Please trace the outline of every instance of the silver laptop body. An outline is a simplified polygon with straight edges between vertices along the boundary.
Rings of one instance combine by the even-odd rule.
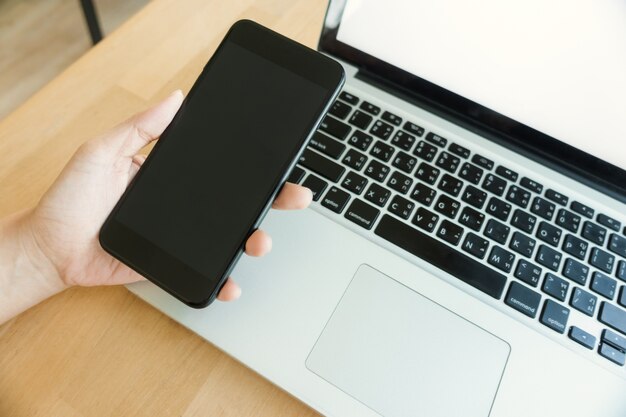
[[[525,2],[516,4],[488,1],[473,3],[451,0],[440,2],[331,0],[318,49],[343,63],[348,76],[344,91],[315,136],[291,179],[313,188],[317,200],[302,212],[271,212],[262,227],[273,236],[273,252],[262,259],[243,258],[233,274],[244,290],[237,303],[215,303],[205,310],[191,310],[148,282],[130,285],[132,292],[312,407],[328,416],[572,416],[626,416],[626,214],[625,100],[626,94],[626,10],[621,2]]]

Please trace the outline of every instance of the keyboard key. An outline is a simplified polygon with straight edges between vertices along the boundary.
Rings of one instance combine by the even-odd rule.
[[[287,180],[287,182],[294,183],[292,184],[297,184],[301,181],[305,174],[305,172],[302,168],[295,166],[297,167],[294,167]]]
[[[314,134],[309,143],[310,147],[332,158],[337,159],[343,152],[347,146],[317,131]]]
[[[424,129],[421,127],[413,123],[407,121],[404,125],[403,128],[404,130],[417,136],[420,137],[424,134]]]
[[[393,147],[379,140],[378,139],[370,151],[370,155],[371,155],[385,162],[389,161],[395,150]]]
[[[435,183],[440,173],[440,170],[426,163],[422,162],[419,166],[415,173],[415,177],[431,185]]]
[[[490,264],[506,273],[510,272],[513,266],[515,258],[514,254],[498,246],[493,246],[490,254],[488,260],[489,264]]]
[[[597,271],[592,274],[592,280],[590,285],[590,289],[595,292],[611,300],[614,298],[616,291],[617,281]]]
[[[600,312],[598,316],[598,320],[623,334],[626,334],[626,310],[622,309],[607,302],[602,301],[600,309]]]
[[[483,259],[486,253],[487,249],[489,245],[488,241],[480,237],[475,234],[471,232],[467,234],[463,244],[462,245],[462,249],[467,252],[480,259]]]
[[[328,184],[324,181],[313,174],[309,174],[302,184],[303,186],[308,188],[312,191],[313,197],[313,201],[318,201]]]
[[[570,300],[570,306],[583,313],[591,317],[593,317],[597,303],[597,297],[586,291],[580,288],[575,287],[572,293]]]
[[[393,166],[407,173],[411,173],[417,164],[417,159],[406,153],[402,151],[398,151],[392,163]]]
[[[346,176],[343,181],[341,185],[344,188],[358,195],[364,190],[367,183],[367,179],[358,174],[354,172],[350,171]]]
[[[452,219],[454,219],[460,207],[460,203],[457,201],[445,195],[440,195],[435,205],[435,210],[439,212]]]
[[[412,199],[426,206],[430,206],[436,194],[435,190],[432,189],[421,183],[417,183],[410,196]]]
[[[447,139],[444,138],[432,132],[429,132],[426,137],[425,139],[430,142],[434,144],[444,148],[447,144]]]
[[[494,298],[499,299],[506,283],[506,277],[490,268],[462,253],[452,249],[443,243],[419,231],[388,215],[384,215],[375,231],[376,234],[414,255],[456,277],[468,284]]]
[[[506,304],[529,317],[534,318],[536,317],[537,310],[542,296],[536,292],[517,282],[513,281],[510,285],[505,300]]]
[[[381,119],[385,120],[393,125],[398,126],[402,123],[402,118],[394,114],[387,111],[384,111],[382,115],[381,114]]]
[[[557,215],[556,222],[557,225],[562,227],[565,229],[575,233],[577,232],[581,221],[581,217],[569,211],[564,209],[560,209]]]
[[[582,235],[583,237],[600,246],[603,246],[606,237],[607,231],[605,228],[589,221],[586,221],[583,228]]]
[[[481,209],[486,201],[487,195],[486,193],[470,185],[468,185],[462,195],[461,199],[465,202],[477,208],[477,209]]]
[[[529,258],[531,257],[534,250],[536,244],[535,240],[519,232],[515,232],[509,244],[509,248]]]
[[[433,231],[439,218],[439,216],[421,207],[419,207],[414,217],[412,222],[417,226],[429,232]]]
[[[626,307],[626,286],[622,285],[620,288],[619,295],[617,300],[618,304],[622,306],[622,307]]]
[[[308,149],[305,149],[300,158],[299,164],[312,171],[331,181],[336,182],[338,181],[345,171],[344,167],[330,160],[323,156]]]
[[[450,154],[446,152],[441,152],[436,162],[436,165],[453,174],[457,169],[460,163],[460,159],[457,157]]]
[[[615,219],[601,213],[599,213],[596,218],[597,222],[606,227],[615,231],[619,231],[621,227],[621,223]]]
[[[626,257],[626,239],[622,236],[615,234],[611,234],[609,243],[608,248],[611,252],[615,253],[623,257]]]
[[[409,191],[413,181],[410,177],[404,175],[397,171],[394,171],[390,177],[389,181],[387,183],[388,186],[394,190],[401,193],[401,194],[405,194]]]
[[[392,213],[404,219],[408,219],[411,213],[415,206],[415,203],[412,202],[399,196],[394,196],[394,197],[388,207],[388,210]]]
[[[390,125],[380,120],[377,120],[370,129],[370,133],[379,138],[385,140],[389,138],[393,131],[393,127]]]
[[[377,116],[380,112],[380,107],[377,106],[370,103],[366,101],[363,101],[360,106],[359,108],[371,114]]]
[[[356,110],[350,118],[348,122],[353,125],[359,128],[359,129],[366,130],[369,126],[373,119],[373,117],[363,112]]]
[[[588,349],[593,349],[595,346],[596,338],[590,334],[579,328],[575,326],[571,326],[569,333],[569,338],[574,341],[587,348]]]
[[[350,104],[355,105],[359,102],[359,98],[350,93],[346,91],[342,91],[339,96],[340,99]]]
[[[350,199],[350,195],[334,186],[332,186],[321,201],[321,205],[337,213],[341,213]]]
[[[610,344],[621,351],[626,352],[626,338],[625,338],[610,330],[604,329],[602,333],[601,339],[602,341]]]
[[[547,199],[562,205],[566,206],[569,199],[567,196],[562,195],[562,194],[551,189],[547,189],[545,193],[545,196]]]
[[[468,162],[467,162],[462,165],[459,175],[462,179],[464,179],[472,183],[477,185],[480,181],[483,175],[484,171],[480,168]]]
[[[562,247],[565,252],[582,260],[585,259],[588,247],[589,246],[587,242],[571,234],[566,234]]]
[[[520,185],[525,188],[539,194],[543,191],[543,185],[535,181],[530,179],[527,177],[523,177],[520,181]]]
[[[537,219],[536,217],[526,212],[519,209],[515,210],[511,223],[514,227],[516,227],[525,232],[530,234],[533,230],[536,223]]]
[[[505,190],[506,184],[505,180],[492,174],[488,174],[483,181],[482,188],[498,196],[502,196]]]
[[[540,197],[535,197],[531,206],[531,212],[547,220],[551,220],[554,214],[556,207],[555,205]]]
[[[542,270],[541,268],[528,261],[524,259],[520,259],[514,274],[515,277],[524,282],[534,287],[538,285],[539,280],[541,276]]]
[[[453,177],[446,173],[441,179],[438,186],[439,189],[451,195],[456,197],[460,192],[463,186],[463,182]]]
[[[512,171],[512,170],[501,165],[497,167],[495,172],[502,177],[510,181],[515,182],[517,181],[518,175],[515,171]]]
[[[449,221],[444,219],[441,223],[439,228],[437,232],[437,236],[451,244],[456,246],[459,242],[463,233],[463,228]]]
[[[389,167],[376,160],[372,160],[365,169],[364,174],[380,182],[384,182],[386,178],[390,171]]]
[[[413,153],[417,156],[425,160],[426,161],[431,162],[435,157],[437,153],[437,148],[429,144],[424,141],[419,141]]]
[[[373,140],[372,136],[359,130],[355,130],[348,140],[349,144],[365,152]]]
[[[364,166],[367,161],[367,156],[351,148],[346,154],[342,160],[342,163],[355,170],[358,171]]]
[[[539,249],[535,258],[535,259],[539,264],[548,268],[554,271],[558,271],[560,263],[562,258],[562,254],[553,249],[549,247],[544,245],[540,245]]]
[[[539,239],[553,246],[558,246],[562,232],[562,230],[546,222],[542,221],[539,225],[536,235]]]
[[[563,275],[568,278],[581,285],[585,285],[586,283],[589,272],[589,267],[581,263],[570,258],[568,258],[565,263],[563,270]]]
[[[616,270],[616,277],[623,281],[626,281],[626,262],[624,261],[620,261]]]
[[[355,198],[349,207],[346,212],[345,217],[346,218],[356,224],[366,229],[371,229],[378,216],[380,211],[374,207],[360,200]]]
[[[621,366],[623,366],[625,362],[626,358],[626,354],[618,350],[609,344],[605,343],[601,343],[598,352],[600,355]]]
[[[340,119],[344,119],[348,115],[352,108],[348,105],[338,100],[336,100],[330,108],[328,113]]]
[[[451,143],[448,148],[448,150],[452,153],[465,159],[469,158],[470,154],[470,150],[455,143]]]
[[[373,182],[368,189],[364,196],[365,199],[381,207],[383,207],[387,201],[391,194],[391,192],[383,187]]]
[[[501,220],[506,222],[509,216],[511,209],[511,205],[503,201],[498,199],[499,198],[492,197],[489,201],[486,208],[486,212],[491,215]]]
[[[530,201],[531,194],[527,191],[521,188],[514,185],[511,185],[506,196],[507,201],[509,201],[523,208],[527,207]]]
[[[581,203],[576,201],[572,201],[570,208],[575,212],[589,218],[593,218],[594,213],[594,209],[591,208]]]
[[[475,231],[479,231],[485,219],[485,215],[475,210],[470,207],[464,207],[459,217],[459,222],[463,225],[468,227]]]
[[[560,278],[550,273],[546,273],[542,288],[543,292],[554,297],[555,298],[560,301],[564,301],[566,297],[569,284],[566,280]]]
[[[493,161],[490,160],[478,154],[475,154],[472,158],[472,162],[477,165],[487,170],[491,170],[492,169],[494,165]]]
[[[509,227],[491,218],[487,223],[487,224],[483,233],[485,236],[490,238],[498,243],[503,244],[505,243],[508,237],[510,231]]]
[[[320,125],[319,130],[328,133],[333,136],[339,139],[344,140],[350,132],[351,128],[350,126],[334,118],[329,116],[325,116]]]
[[[540,322],[555,331],[562,334],[565,332],[570,310],[560,304],[548,299],[545,301],[541,316],[540,317]]]
[[[612,272],[615,261],[615,257],[612,255],[598,248],[593,248],[590,257],[589,261],[591,265],[605,272],[610,274]]]
[[[391,141],[392,144],[401,148],[406,151],[410,151],[414,144],[416,140],[415,136],[399,130],[394,136]]]

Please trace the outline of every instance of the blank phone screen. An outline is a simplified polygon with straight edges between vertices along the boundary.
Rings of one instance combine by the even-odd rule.
[[[312,128],[327,100],[328,90],[317,84],[233,42],[225,41],[209,64],[146,164],[116,214],[116,220],[202,275],[220,274],[239,248],[286,170]]]

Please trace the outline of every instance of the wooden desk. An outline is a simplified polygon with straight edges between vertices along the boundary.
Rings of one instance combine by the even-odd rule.
[[[48,300],[0,327],[0,416],[22,417],[129,416],[316,416],[315,412],[131,294],[123,287],[111,288],[72,289]],[[326,5],[324,0],[155,0],[40,91],[24,105],[0,123],[0,217],[35,204],[80,143],[162,98],[178,87],[187,91],[231,24],[241,18],[251,18],[309,46],[316,45]]]

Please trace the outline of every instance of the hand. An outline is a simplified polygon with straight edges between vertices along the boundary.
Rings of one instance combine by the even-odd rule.
[[[183,94],[177,91],[152,108],[131,118],[107,133],[83,144],[71,159],[55,182],[43,197],[27,220],[33,238],[37,246],[54,267],[58,278],[64,286],[78,285],[85,286],[125,284],[140,280],[141,276],[105,252],[99,245],[98,234],[102,224],[145,159],[138,151],[158,138],[172,119],[182,102]],[[272,205],[277,209],[299,209],[307,207],[311,200],[311,191],[298,185],[287,183]],[[261,230],[256,230],[246,242],[245,253],[251,256],[262,256],[271,250],[271,237]],[[241,290],[230,277],[217,298],[226,301],[238,298]]]

